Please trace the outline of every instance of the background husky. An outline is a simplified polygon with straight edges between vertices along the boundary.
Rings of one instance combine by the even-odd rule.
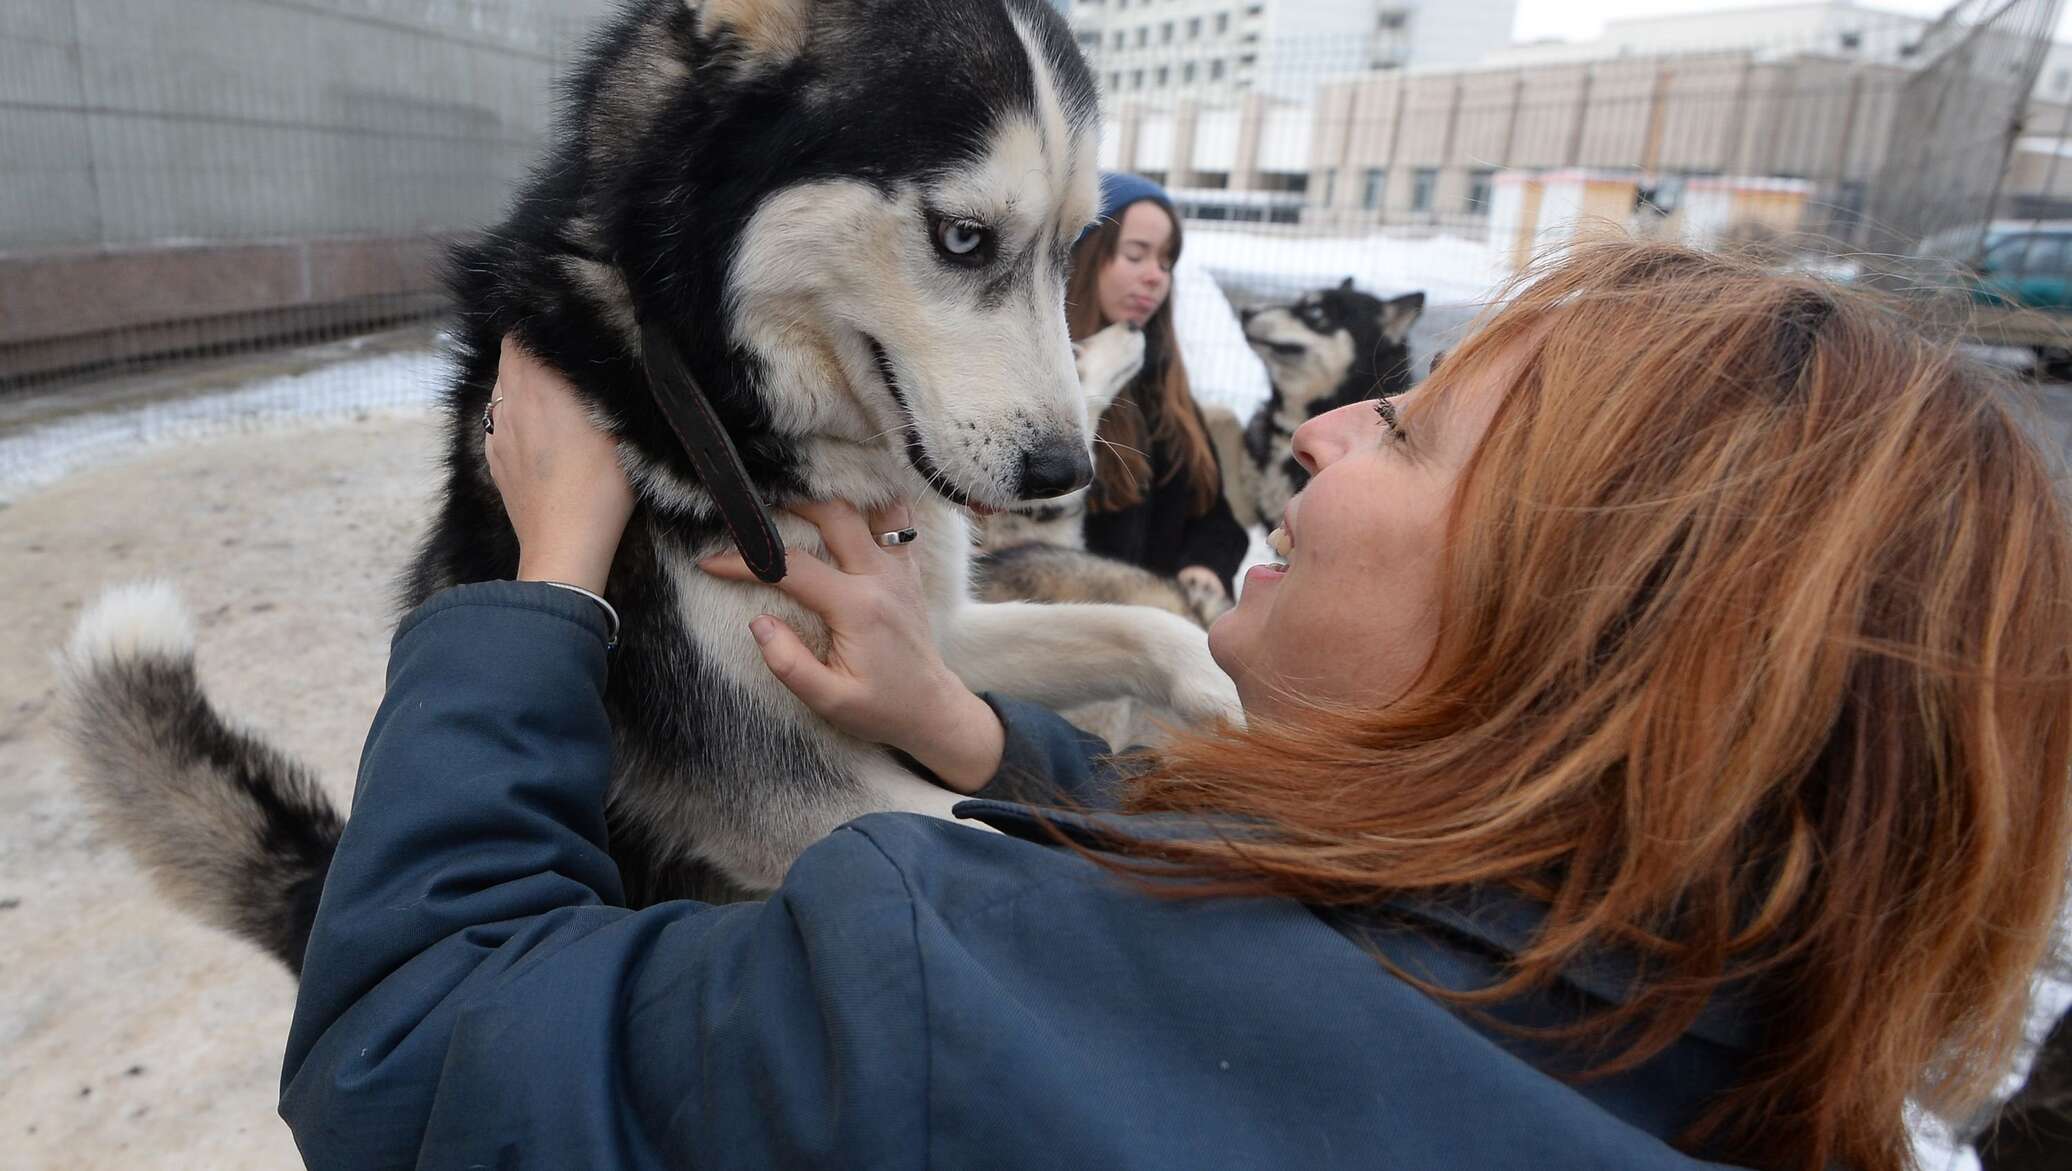
[[[447,482],[437,515],[401,591],[408,606],[453,583],[511,577],[518,552],[482,458],[480,421],[507,331],[568,376],[617,436],[641,501],[612,570],[610,594],[624,621],[606,698],[616,733],[609,838],[635,905],[707,889],[708,864],[746,888],[774,887],[798,852],[847,819],[883,808],[946,814],[955,798],[810,715],[761,665],[746,624],[770,611],[816,642],[825,629],[774,591],[707,578],[695,563],[730,546],[724,526],[649,393],[643,335],[680,350],[768,502],[843,498],[867,509],[910,497],[929,603],[946,661],[969,684],[1059,706],[1136,693],[1192,718],[1235,712],[1234,688],[1213,666],[1199,628],[1168,614],[1117,607],[970,604],[964,504],[997,508],[1080,489],[1090,478],[1088,419],[1061,310],[1068,249],[1096,209],[1097,93],[1060,17],[1038,0],[635,0],[594,46],[574,84],[558,143],[501,224],[455,257],[461,366],[448,396]],[[84,781],[104,820],[183,903],[295,964],[338,832],[337,817],[291,761],[228,725],[200,692],[181,610],[167,590],[112,593],[82,619],[68,654],[68,692]],[[780,513],[786,545],[819,552],[812,526]]]
[[[1242,523],[1278,524],[1288,499],[1306,483],[1307,474],[1292,456],[1292,432],[1308,419],[1350,403],[1400,393],[1413,385],[1407,338],[1424,310],[1425,295],[1419,291],[1384,301],[1355,289],[1349,277],[1342,284],[1307,294],[1290,305],[1246,310],[1241,314],[1248,343],[1267,365],[1272,393],[1244,428],[1241,455],[1228,416],[1214,429],[1230,482],[1227,491]],[[1251,509],[1249,517],[1238,502],[1241,497]]]

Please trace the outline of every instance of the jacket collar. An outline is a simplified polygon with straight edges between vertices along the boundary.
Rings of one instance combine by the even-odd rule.
[[[1257,824],[1248,820],[1175,813],[1129,814],[1042,809],[996,800],[966,800],[955,805],[955,816],[979,821],[1005,834],[1043,845],[1057,845],[1057,832],[1084,847],[1105,851],[1117,837],[1146,842],[1192,840],[1216,836],[1241,838],[1259,833]],[[1545,906],[1509,892],[1480,888],[1446,895],[1408,896],[1390,901],[1385,908],[1389,916],[1407,916],[1468,937],[1507,955],[1525,950],[1538,933],[1547,912]],[[1632,955],[1621,951],[1602,950],[1588,955],[1562,972],[1561,981],[1607,1004],[1621,1004],[1630,996],[1640,971]],[[1755,1038],[1747,988],[1732,986],[1707,1004],[1686,1032],[1739,1052],[1753,1048]],[[1363,927],[1384,921],[1381,912],[1358,912],[1321,915],[1343,934],[1358,934]]]

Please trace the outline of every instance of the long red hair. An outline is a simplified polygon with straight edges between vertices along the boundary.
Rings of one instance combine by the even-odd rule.
[[[1571,1032],[1616,1054],[1592,1072],[1633,1068],[1674,1041],[1728,981],[1754,988],[1763,1038],[1741,1081],[1679,1139],[1687,1149],[1764,1166],[1892,1171],[1910,1164],[1901,1106],[1909,1096],[1959,1111],[1989,1087],[2016,1039],[2030,974],[2043,956],[2066,880],[2072,756],[2072,516],[2000,387],[1864,294],[1677,247],[1619,242],[1582,247],[1529,273],[1419,393],[1441,396],[1524,346],[1526,367],[1507,393],[1458,488],[1436,648],[1407,697],[1381,706],[1325,708],[1176,742],[1130,790],[1128,809],[1249,815],[1274,828],[1264,840],[1148,844],[1113,864],[1173,895],[1266,894],[1340,906],[1482,884],[1546,902],[1545,927],[1496,989],[1448,998],[1471,1007],[1545,984],[1591,948],[1627,948],[1650,974],[1633,998]]]

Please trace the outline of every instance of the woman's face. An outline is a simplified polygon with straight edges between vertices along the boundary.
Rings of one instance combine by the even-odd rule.
[[[1272,714],[1291,695],[1368,707],[1400,698],[1422,668],[1436,642],[1442,549],[1460,475],[1487,428],[1503,393],[1523,368],[1524,348],[1516,357],[1501,358],[1472,381],[1452,383],[1436,397],[1419,388],[1393,398],[1405,438],[1396,438],[1372,402],[1355,404],[1312,418],[1294,433],[1294,452],[1313,477],[1289,505],[1273,539],[1282,567],[1256,567],[1247,574],[1239,603],[1210,630],[1211,653],[1236,684],[1244,707],[1252,715]]]
[[[1097,292],[1105,325],[1128,321],[1142,328],[1164,303],[1171,290],[1172,266],[1169,255],[1173,229],[1172,219],[1157,203],[1146,200],[1128,206],[1122,216],[1120,237],[1115,254],[1102,269]]]

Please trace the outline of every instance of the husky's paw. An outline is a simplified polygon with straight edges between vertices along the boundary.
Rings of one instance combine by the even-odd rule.
[[[1234,682],[1219,668],[1207,663],[1204,668],[1177,679],[1168,706],[1173,713],[1191,724],[1202,725],[1223,721],[1239,727],[1245,722]]]
[[[1194,618],[1204,627],[1232,608],[1232,604],[1219,579],[1213,571],[1201,566],[1188,566],[1179,571],[1177,580]]]
[[[1097,421],[1100,414],[1143,368],[1146,355],[1145,337],[1142,331],[1126,323],[1118,322],[1074,344],[1076,363],[1082,386],[1088,398],[1090,416]]]

